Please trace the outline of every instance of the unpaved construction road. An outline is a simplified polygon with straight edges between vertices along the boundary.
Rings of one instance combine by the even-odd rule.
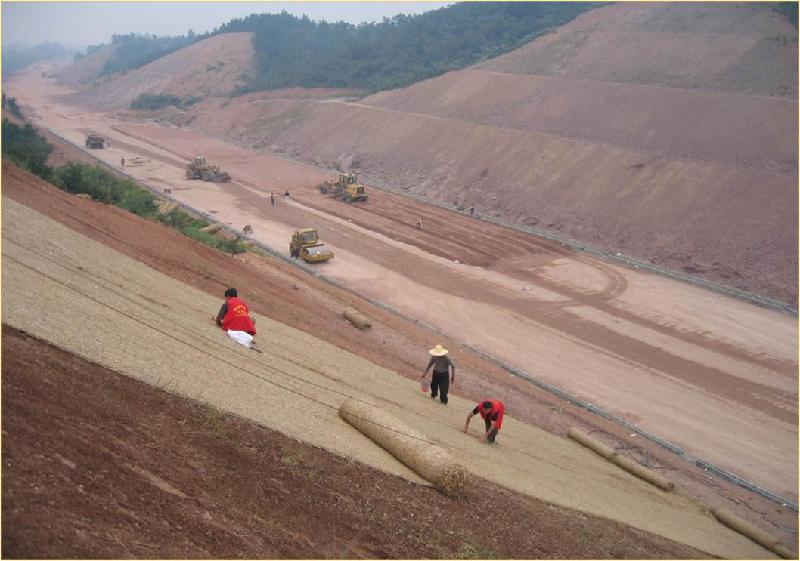
[[[350,205],[322,196],[314,186],[328,175],[316,169],[215,140],[181,128],[135,123],[68,105],[62,95],[70,93],[32,72],[6,83],[7,94],[16,97],[35,123],[80,146],[89,130],[105,135],[112,142],[110,148],[92,154],[119,170],[121,158],[145,157],[150,162],[123,171],[157,190],[172,189],[171,197],[238,229],[250,223],[255,239],[286,253],[291,230],[313,225],[336,253],[336,258],[316,270],[346,286],[389,305],[403,313],[624,418],[683,447],[689,453],[725,468],[795,501],[797,493],[797,318],[670,280],[592,259],[554,243],[414,200],[372,189],[367,204]],[[230,172],[234,182],[222,185],[184,180],[182,164],[197,153]],[[413,227],[419,216],[424,220],[422,230]],[[276,205],[270,205],[270,191],[278,195]]]

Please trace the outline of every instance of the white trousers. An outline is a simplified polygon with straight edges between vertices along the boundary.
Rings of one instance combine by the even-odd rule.
[[[228,330],[227,333],[230,338],[237,343],[241,345],[249,348],[253,340],[253,336],[246,332],[242,331],[238,331]]]

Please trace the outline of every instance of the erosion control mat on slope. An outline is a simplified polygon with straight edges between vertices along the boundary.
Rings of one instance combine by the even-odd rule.
[[[795,559],[796,557],[776,539],[767,533],[726,510],[718,508],[712,508],[711,512],[720,522],[742,534],[775,553],[785,559]]]
[[[339,415],[347,422],[370,438],[400,461],[431,483],[439,490],[448,495],[458,495],[467,483],[467,469],[458,463],[443,449],[430,441],[424,436],[382,409],[364,402],[349,398],[339,407]]]
[[[416,383],[306,334],[257,314],[260,341],[264,344],[264,356],[232,344],[209,318],[219,307],[219,295],[205,294],[84,237],[4,196],[2,232],[3,322],[117,371],[257,422],[290,436],[420,484],[425,480],[343,420],[337,412],[343,400],[356,396],[367,398],[435,442],[447,442],[447,449],[474,474],[518,492],[615,520],[697,547],[710,555],[734,558],[765,558],[773,555],[761,546],[715,520],[706,507],[676,493],[665,493],[575,444],[508,417],[500,446],[481,445],[474,436],[462,433],[463,415],[475,405],[454,394],[446,408],[421,395]],[[281,403],[280,416],[264,404]]]

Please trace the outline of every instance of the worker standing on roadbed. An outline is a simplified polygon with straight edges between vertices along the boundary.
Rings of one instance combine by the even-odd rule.
[[[483,400],[477,404],[475,408],[468,414],[463,432],[467,433],[472,416],[479,414],[484,419],[486,430],[485,434],[480,438],[480,442],[494,443],[502,424],[505,411],[505,406],[503,402],[499,400]]]
[[[274,192],[271,192],[270,194],[270,198],[271,206],[274,206],[275,204],[275,197]]]
[[[422,229],[422,224],[423,220],[421,216],[417,219],[416,226],[417,229]]]
[[[123,168],[125,167],[125,159],[123,156],[120,161],[122,169]]]
[[[232,340],[241,345],[256,350],[254,339],[256,333],[255,322],[249,315],[249,309],[246,303],[238,297],[238,291],[234,288],[228,288],[224,294],[226,300],[221,307],[215,320],[216,324],[224,330]]]
[[[429,370],[433,367],[433,372],[430,386],[431,394],[431,398],[435,399],[439,394],[441,403],[448,404],[448,394],[450,383],[454,383],[455,371],[455,365],[449,357],[448,352],[441,344],[437,344],[435,347],[429,350],[431,358],[421,378],[424,380]]]

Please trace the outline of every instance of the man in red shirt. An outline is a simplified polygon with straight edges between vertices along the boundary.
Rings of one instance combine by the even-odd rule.
[[[229,336],[233,340],[242,345],[250,348],[254,348],[253,339],[256,334],[255,322],[249,315],[249,309],[246,303],[238,297],[238,291],[234,288],[229,288],[224,293],[226,300],[220,309],[215,321]]]
[[[467,433],[470,422],[472,417],[479,413],[484,420],[486,429],[486,433],[480,437],[480,442],[485,442],[494,443],[499,430],[502,426],[505,409],[503,402],[498,400],[485,400],[478,403],[474,409],[467,416],[463,432]]]

